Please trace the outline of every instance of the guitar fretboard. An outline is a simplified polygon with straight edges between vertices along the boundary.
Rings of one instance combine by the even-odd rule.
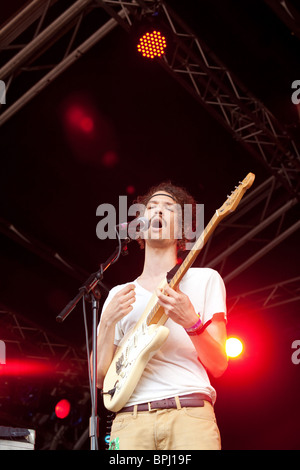
[[[173,288],[177,286],[187,271],[192,265],[195,261],[200,252],[212,233],[216,228],[220,220],[219,221],[218,210],[216,212],[207,225],[200,236],[195,243],[193,247],[183,261],[179,266],[176,272],[173,277],[169,283],[169,286]],[[162,312],[159,316],[157,315],[161,307],[158,302],[157,302],[151,310],[147,316],[146,321],[148,325],[152,323],[155,317],[155,323],[163,317],[166,322],[168,317]],[[160,310],[163,312],[163,309]]]

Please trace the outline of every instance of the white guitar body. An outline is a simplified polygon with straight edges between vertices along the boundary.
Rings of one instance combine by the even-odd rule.
[[[106,375],[104,382],[104,390],[108,391],[113,390],[113,397],[106,393],[104,396],[104,404],[107,409],[116,412],[120,410],[129,399],[133,392],[148,362],[155,353],[163,344],[168,337],[169,331],[167,327],[161,325],[159,326],[153,324],[148,326],[145,321],[134,333],[130,331],[123,339],[116,352],[110,367]]]
[[[145,310],[137,323],[124,337],[121,341],[115,353],[114,357],[105,377],[103,387],[104,394],[103,397],[105,407],[109,410],[116,412],[120,410],[127,402],[134,390],[148,362],[158,349],[161,347],[168,337],[169,331],[167,327],[163,326],[168,317],[164,313],[164,309],[157,304],[157,297],[154,293],[150,299]],[[168,281],[164,280],[160,283],[159,288],[163,289],[166,285]],[[157,316],[150,316],[154,308]]]
[[[148,362],[158,349],[160,348],[167,338],[169,331],[164,325],[168,317],[165,315],[164,310],[158,303],[157,295],[153,294],[143,314],[133,329],[125,336],[117,349],[111,364],[104,379],[103,390],[104,405],[109,410],[116,412],[125,406],[133,392]],[[231,194],[224,203],[217,211],[180,266],[173,278],[169,283],[170,287],[174,287],[178,285],[183,276],[196,259],[199,253],[218,224],[227,214],[235,210],[239,203],[243,195],[252,184],[255,178],[255,174],[249,173],[236,189]],[[167,284],[167,280],[165,280],[157,287],[163,290]]]

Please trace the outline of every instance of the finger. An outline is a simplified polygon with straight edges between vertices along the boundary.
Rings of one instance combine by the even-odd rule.
[[[162,293],[161,291],[157,289],[156,293],[158,298],[159,303],[163,306],[168,308],[173,307],[175,299]]]
[[[175,289],[176,288],[172,288],[168,285],[164,288],[164,292],[170,296],[173,297],[177,297],[177,293]]]
[[[132,291],[128,292],[129,293],[122,295],[124,296],[121,296],[120,300],[124,302],[125,301],[126,303],[126,301],[131,299],[135,299],[136,296],[134,291]]]
[[[119,291],[121,295],[124,294],[126,294],[135,290],[135,284],[129,284],[124,287],[124,288]]]
[[[127,299],[126,301],[122,302],[122,307],[123,307],[127,308],[128,306],[133,304],[135,301],[135,297],[133,298]]]
[[[124,317],[130,313],[133,309],[133,307],[134,306],[130,305],[125,309],[124,307],[123,313],[123,317]]]
[[[135,287],[133,283],[131,286],[129,285],[119,291],[116,295],[120,302],[122,302],[125,298],[125,300],[129,298],[134,295],[135,295]]]
[[[175,292],[182,294],[182,292],[179,287],[179,285],[176,285],[176,287],[175,285],[173,289],[175,290]]]

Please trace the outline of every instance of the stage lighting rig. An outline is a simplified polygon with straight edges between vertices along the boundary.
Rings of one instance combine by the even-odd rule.
[[[143,12],[136,20],[132,28],[136,51],[143,57],[149,59],[162,58],[170,47],[170,41],[166,27],[163,23],[158,6],[156,6],[154,10],[150,12]]]

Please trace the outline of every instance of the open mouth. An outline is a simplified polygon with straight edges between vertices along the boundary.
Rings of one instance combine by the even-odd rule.
[[[152,220],[151,224],[152,228],[156,228],[159,229],[163,227],[163,223],[161,219],[155,218],[157,219]]]

